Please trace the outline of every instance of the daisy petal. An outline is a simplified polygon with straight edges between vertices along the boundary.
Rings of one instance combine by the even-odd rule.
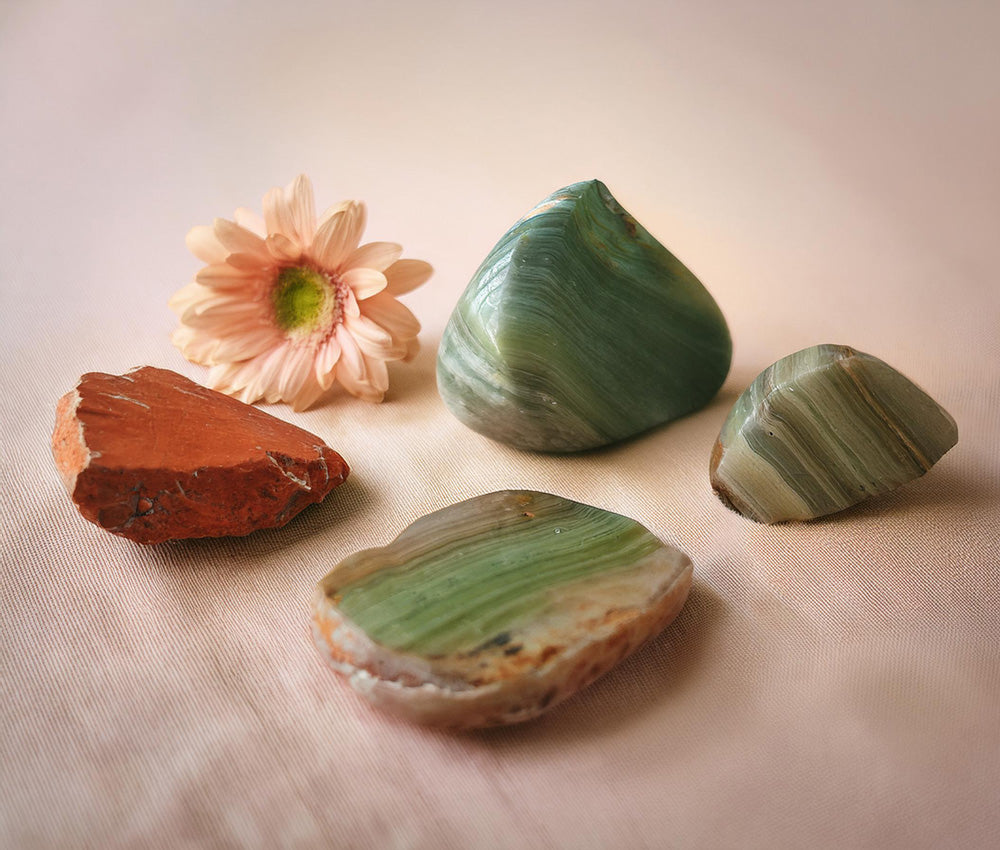
[[[361,315],[360,307],[357,299],[352,289],[348,287],[343,291],[342,306],[345,315],[357,317]]]
[[[203,334],[185,326],[179,326],[171,336],[171,341],[181,352],[184,357],[190,361],[202,365],[211,365],[213,353],[219,341],[216,337]]]
[[[335,336],[331,336],[320,348],[316,356],[316,378],[321,387],[326,390],[334,383],[336,375],[336,366],[341,354],[341,348]]]
[[[421,325],[412,312],[387,292],[383,292],[365,300],[364,305],[364,314],[385,329],[395,337],[400,338],[415,336],[421,330]]]
[[[309,371],[303,384],[296,396],[288,401],[292,406],[293,411],[299,412],[305,410],[314,404],[323,394],[326,388],[322,387],[316,380],[315,375]]]
[[[310,244],[316,228],[315,205],[311,183],[305,175],[300,175],[284,189],[277,187],[270,190],[265,196],[263,206],[267,233],[271,235],[279,234],[287,238],[302,248]]]
[[[234,220],[238,225],[263,238],[267,233],[266,227],[263,218],[255,212],[245,207],[240,207],[235,211]]]
[[[342,265],[346,269],[352,269],[358,267],[364,267],[374,269],[378,271],[383,271],[398,259],[402,251],[402,246],[396,243],[388,242],[372,242],[360,246],[351,253]]]
[[[265,242],[267,248],[272,257],[282,262],[295,263],[301,258],[302,250],[298,242],[292,240],[280,233],[272,233],[267,236]]]
[[[358,245],[366,223],[366,208],[362,202],[348,201],[340,205],[317,229],[312,245],[311,253],[316,262],[330,270],[338,270],[343,262]]]
[[[369,378],[372,387],[380,393],[380,395],[384,395],[389,385],[388,372],[386,364],[383,360],[366,357],[366,364],[368,368]]]
[[[388,281],[387,291],[391,294],[397,296],[411,291],[425,282],[434,273],[431,265],[421,260],[411,259],[402,259],[395,262],[385,269],[385,275]]]
[[[384,388],[380,389],[378,385],[384,383],[382,373],[384,366],[380,361],[365,356],[356,340],[344,325],[338,325],[336,335],[342,347],[342,355],[337,365],[337,380],[348,392],[357,397],[370,402],[380,402],[384,395]],[[373,368],[378,371],[374,374],[369,370]]]
[[[219,218],[215,220],[214,229],[215,236],[230,254],[244,254],[257,255],[265,262],[269,261],[269,256],[262,238],[234,222]]]
[[[183,287],[171,296],[168,302],[169,308],[181,316],[186,310],[206,297],[211,295],[211,291],[197,282],[191,282]]]
[[[227,258],[227,264],[242,271],[254,274],[260,274],[268,269],[273,262],[270,257],[269,252],[266,256],[255,253],[241,253],[230,254]]]
[[[359,268],[350,268],[341,274],[341,280],[352,289],[356,298],[360,301],[370,297],[385,289],[388,284],[385,275],[381,272],[371,268]]]
[[[260,279],[251,271],[238,268],[227,263],[205,265],[195,276],[196,281],[206,287],[234,290],[247,290],[252,288],[254,283],[260,283]]]
[[[403,362],[409,362],[413,360],[420,351],[420,340],[415,337],[406,341],[406,352],[403,358],[402,357]]]
[[[272,351],[243,362],[214,365],[209,371],[208,384],[212,388],[234,396],[249,404],[263,399],[270,402],[277,401],[275,397],[265,399],[265,394],[273,392],[270,384],[260,382],[261,375],[267,375],[268,369],[273,369],[272,364],[281,365],[287,346],[283,345]],[[268,379],[273,381],[273,373]]]
[[[345,369],[343,361],[337,366],[337,379],[347,392],[365,401],[377,403],[382,401],[384,393],[375,388],[369,381],[356,378],[353,373]]]
[[[337,365],[337,379],[343,383],[342,375],[348,372],[355,381],[367,381],[367,374],[363,355],[354,338],[343,324],[336,326],[335,337],[341,348],[341,356]]]
[[[289,239],[297,239],[298,235],[290,211],[286,202],[284,190],[280,187],[274,187],[265,194],[263,201],[263,208],[266,232],[270,235],[280,234]]]
[[[206,383],[212,389],[229,394],[235,394],[244,389],[244,385],[234,380],[241,369],[240,364],[215,364],[210,370]],[[240,398],[247,403],[252,403],[257,398],[250,398],[248,394],[241,394]]]
[[[173,298],[172,308],[179,313],[183,324],[198,331],[218,338],[236,333],[259,330],[262,326],[270,326],[265,313],[255,301],[249,301],[240,295],[220,294],[216,291],[208,290],[206,294],[195,293],[192,297],[182,290]],[[195,284],[200,289],[205,289]]]
[[[218,345],[212,354],[213,361],[218,363],[244,361],[251,359],[273,348],[279,343],[281,336],[274,328],[264,327],[243,333],[237,333],[221,338]]]
[[[205,225],[193,227],[187,234],[185,240],[188,249],[200,260],[209,264],[224,262],[228,252],[219,241],[216,236],[213,227]]]
[[[298,396],[309,377],[313,363],[312,351],[308,348],[303,346],[292,348],[287,358],[282,365],[278,377],[277,391],[279,396],[283,401],[290,402]]]
[[[313,190],[311,182],[304,174],[300,174],[286,189],[286,196],[292,220],[301,245],[308,245],[314,234],[316,228],[315,205]]]
[[[395,341],[391,335],[365,316],[353,317],[347,316],[344,321],[344,325],[350,333],[363,353],[367,356],[366,359],[375,358],[382,360],[397,360],[402,359],[406,352],[405,346]]]
[[[321,227],[329,221],[333,216],[346,210],[355,202],[350,201],[342,201],[326,209],[319,218],[318,223],[318,227]]]
[[[276,346],[271,352],[260,355],[252,359],[245,364],[240,374],[241,381],[245,383],[247,395],[252,396],[253,400],[264,398],[269,402],[277,402],[276,378],[286,355],[290,348],[287,342]]]
[[[262,308],[256,302],[248,300],[239,296],[226,293],[221,294],[210,290],[209,295],[189,304],[182,315],[180,320],[185,324],[194,327],[203,319],[212,317],[219,318],[256,317],[265,318]]]

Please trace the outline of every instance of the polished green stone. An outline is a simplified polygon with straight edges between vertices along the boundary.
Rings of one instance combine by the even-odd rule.
[[[312,631],[318,650],[352,687],[379,708],[420,723],[457,728],[480,727],[524,721],[543,712],[582,689],[666,627],[679,614],[691,587],[693,566],[682,552],[665,544],[631,518],[537,491],[504,491],[480,496],[448,507],[417,520],[386,546],[359,552],[340,562],[319,584],[313,599]]]
[[[905,376],[877,358],[845,346],[819,345],[786,356],[762,372],[739,398],[725,421],[713,453],[710,468],[712,486],[726,504],[753,520],[769,523],[820,517],[894,489],[924,474],[958,441],[956,422],[941,406]]]
[[[520,633],[567,594],[570,586],[584,584],[595,578],[605,581],[612,573],[641,570],[651,554],[666,547],[639,523],[623,516],[549,494],[526,491],[506,491],[463,502],[419,519],[387,547],[360,552],[340,564],[339,574],[348,577],[337,589],[339,610],[378,645],[394,650],[427,655],[467,652],[498,635]],[[352,581],[351,572],[361,573]]]
[[[532,450],[569,452],[613,443],[702,408],[715,394],[726,377],[732,356],[728,328],[716,302],[693,274],[618,204],[604,185],[594,180],[574,184],[550,195],[509,230],[487,256],[460,299],[445,330],[439,350],[437,372],[439,392],[449,409],[470,428],[499,441]]]

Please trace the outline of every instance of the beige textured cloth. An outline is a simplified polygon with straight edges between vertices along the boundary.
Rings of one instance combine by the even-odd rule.
[[[0,847],[324,847],[463,848],[1000,847],[1000,594],[998,590],[1000,305],[995,245],[1000,226],[1000,14],[995,3],[502,3],[82,3],[8,3],[0,13],[0,224],[2,633],[0,637]],[[314,177],[320,207],[354,196],[369,202],[368,238],[396,240],[438,268],[434,280],[405,299],[425,324],[417,362],[391,369],[392,391],[381,407],[344,398],[304,414],[271,410],[327,439],[354,467],[350,482],[280,531],[144,549],[85,523],[62,492],[47,446],[57,399],[84,372],[153,364],[205,379],[170,346],[167,299],[198,267],[182,243],[186,229],[259,200],[302,170]],[[346,553],[385,541],[421,514],[466,497],[510,486],[545,490],[633,516],[695,561],[695,589],[681,616],[664,634],[574,700],[525,726],[459,736],[413,728],[376,714],[323,666],[307,635],[307,601],[314,583]],[[703,279],[727,315],[736,345],[732,373],[719,397],[703,411],[626,444],[572,458],[531,455],[486,441],[451,418],[434,389],[434,352],[452,305],[491,244],[525,210],[558,186],[594,176]],[[923,386],[957,418],[961,441],[926,477],[879,501],[806,526],[760,527],[724,509],[707,484],[708,453],[729,406],[757,372],[782,355],[818,342],[846,343],[885,359]]]

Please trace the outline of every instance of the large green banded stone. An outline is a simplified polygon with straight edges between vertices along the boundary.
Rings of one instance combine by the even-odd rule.
[[[697,278],[622,208],[600,181],[575,183],[550,195],[518,222],[499,241],[476,272],[450,318],[439,349],[437,373],[439,391],[448,408],[469,427],[496,440],[527,449],[560,452],[581,450],[616,442],[699,409],[713,397],[726,377],[731,359],[731,340],[721,310]]]
[[[726,504],[753,520],[769,523],[817,518],[892,490],[924,474],[959,439],[954,418],[914,383],[879,359],[846,346],[818,345],[782,358],[760,374],[735,403],[722,428],[712,456],[710,468],[712,486]]]

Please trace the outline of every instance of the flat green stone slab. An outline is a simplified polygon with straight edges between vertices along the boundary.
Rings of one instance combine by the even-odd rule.
[[[544,493],[504,490],[465,501],[418,519],[387,546],[358,552],[342,561],[319,583],[313,605],[313,634],[320,651],[351,685],[381,707],[418,722],[457,727],[511,723],[533,717],[584,687],[663,628],[677,615],[690,589],[692,567],[686,555],[662,543],[640,524],[620,515]]]
[[[762,372],[738,399],[723,426],[712,455],[710,473],[712,485],[724,503],[753,520],[766,523],[817,518],[894,489],[924,474],[958,439],[956,422],[943,408],[915,384],[883,361],[845,346],[820,345],[786,356]]]
[[[503,236],[478,269],[451,316],[439,348],[437,374],[439,391],[447,407],[465,424],[488,437],[525,449],[568,453],[614,443],[697,410],[713,398],[726,377],[732,356],[728,328],[716,302],[693,274],[619,205],[604,185],[593,179],[561,189],[542,201]]]

